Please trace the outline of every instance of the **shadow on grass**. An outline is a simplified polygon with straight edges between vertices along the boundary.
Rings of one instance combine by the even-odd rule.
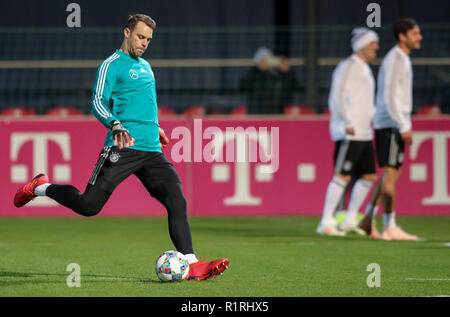
[[[192,232],[199,233],[203,233],[217,236],[251,238],[269,238],[267,239],[276,238],[274,239],[281,238],[308,239],[316,241],[369,241],[368,237],[355,234],[349,234],[344,237],[337,237],[320,235],[316,234],[315,229],[311,230],[308,230],[304,228],[295,228],[271,227],[257,228],[249,226],[236,228],[215,226],[210,228],[204,227],[195,227]]]
[[[0,272],[0,286],[9,286],[31,284],[54,284],[65,283],[67,277],[70,273],[65,274],[61,273],[42,273],[10,272]],[[162,283],[158,280],[146,278],[133,277],[115,276],[92,274],[81,274],[81,278],[83,283],[90,283],[113,282],[124,282],[151,283],[155,283],[159,284]],[[57,280],[53,280],[50,278],[59,277],[58,276],[65,278]],[[48,277],[49,279],[43,278],[44,277]],[[17,277],[17,280],[13,279]]]
[[[228,236],[235,237],[275,237],[295,237],[304,236],[303,232],[298,229],[275,228],[264,227],[266,228],[257,228],[250,226],[234,228],[227,226],[221,227],[217,226],[211,227],[205,227],[196,226],[192,229],[196,233],[202,233],[214,235]]]

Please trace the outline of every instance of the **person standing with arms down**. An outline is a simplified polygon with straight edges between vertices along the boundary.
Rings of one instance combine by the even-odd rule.
[[[386,55],[382,62],[378,76],[378,89],[376,99],[376,113],[374,117],[374,123],[376,146],[376,150],[379,166],[383,168],[383,175],[374,193],[365,215],[359,226],[367,232],[371,229],[369,224],[375,215],[376,207],[381,197],[381,204],[384,212],[383,217],[383,226],[382,239],[387,240],[418,240],[417,236],[406,233],[396,224],[395,204],[397,183],[402,171],[405,145],[411,145],[413,134],[411,118],[412,102],[413,72],[410,57],[411,51],[420,49],[422,37],[419,26],[412,18],[402,18],[394,23],[393,30],[397,43]]]
[[[330,129],[331,137],[335,144],[334,160],[335,174],[328,186],[326,194],[322,217],[316,232],[322,235],[343,236],[348,232],[355,232],[359,234],[366,234],[357,225],[356,216],[360,208],[376,179],[376,172],[374,152],[372,142],[373,134],[371,123],[375,109],[374,103],[375,95],[375,81],[368,64],[375,59],[379,40],[378,35],[372,30],[365,28],[357,28],[353,30],[351,42],[353,54],[339,63],[333,72],[329,98],[330,120]],[[352,190],[347,214],[339,228],[333,214],[351,179],[351,175],[362,175],[355,183]]]
[[[37,196],[47,196],[83,216],[93,216],[98,214],[117,186],[132,174],[136,175],[151,195],[164,205],[168,213],[170,238],[178,251],[186,255],[190,265],[188,280],[202,280],[212,278],[222,273],[229,266],[229,260],[225,258],[207,263],[197,259],[193,250],[190,227],[188,220],[186,202],[179,177],[173,166],[160,149],[168,144],[168,140],[158,123],[155,80],[150,64],[141,57],[148,47],[156,25],[154,20],[142,13],[129,16],[124,32],[124,39],[120,49],[115,51],[111,56],[101,63],[98,69],[92,99],[92,113],[108,130],[103,149],[84,193],[79,192],[74,186],[50,184],[47,175],[41,173],[17,191],[14,200],[15,207],[22,207]]]
[[[287,57],[277,57],[267,48],[261,47],[256,52],[254,58],[255,65],[241,78],[239,86],[239,91],[247,97],[248,110],[248,114],[280,114],[284,113],[284,108],[292,103],[292,99],[298,86],[298,82],[295,74],[290,67]]]

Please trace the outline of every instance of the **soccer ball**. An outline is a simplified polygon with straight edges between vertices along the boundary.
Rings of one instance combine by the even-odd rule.
[[[187,258],[181,253],[177,251],[170,250],[165,252],[161,254],[156,262],[155,268],[156,274],[160,280],[164,282],[175,281],[181,281],[186,279],[188,275],[189,271],[189,264]]]

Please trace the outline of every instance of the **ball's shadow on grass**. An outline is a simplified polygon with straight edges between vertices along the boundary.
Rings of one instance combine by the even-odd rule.
[[[61,273],[41,273],[35,272],[31,273],[21,272],[0,272],[0,286],[9,286],[31,284],[55,284],[66,283],[66,278],[70,273],[65,274]],[[154,279],[134,277],[114,276],[103,275],[93,274],[81,274],[81,282],[84,283],[116,282],[128,282],[147,283],[151,283],[162,284],[159,280]],[[64,279],[56,280],[46,279],[42,277],[59,277],[57,276],[64,277]],[[18,280],[13,280],[9,279],[5,280],[2,278],[18,278]]]

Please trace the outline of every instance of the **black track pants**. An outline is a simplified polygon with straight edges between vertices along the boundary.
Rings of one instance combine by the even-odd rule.
[[[187,214],[187,206],[179,178],[173,166],[161,152],[148,152],[125,149],[119,150],[114,147],[105,147],[101,153],[96,166],[84,193],[80,191],[71,185],[50,185],[46,191],[46,195],[61,204],[84,216],[93,216],[99,213],[116,187],[131,174],[135,174],[151,195],[164,205],[168,213],[169,233],[176,249],[183,254],[193,253],[192,240]]]

